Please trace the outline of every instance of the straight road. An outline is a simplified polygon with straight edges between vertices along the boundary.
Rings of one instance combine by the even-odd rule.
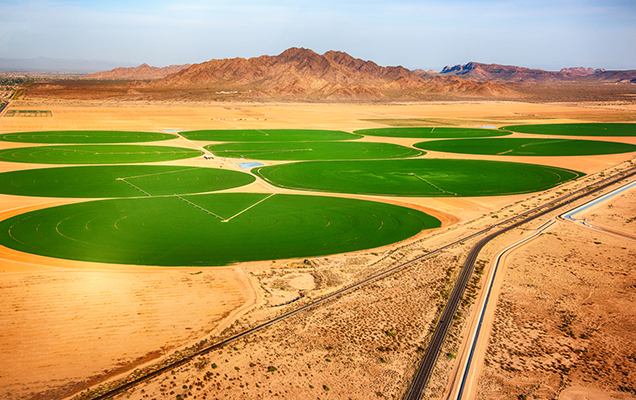
[[[478,318],[477,324],[469,334],[468,353],[462,366],[456,375],[460,378],[455,382],[448,398],[454,400],[469,399],[474,397],[478,377],[473,371],[475,366],[472,363],[483,362],[483,360],[475,359],[478,342],[483,345],[485,339],[480,335],[482,326],[489,304],[492,305],[489,311],[494,312],[494,303],[496,303],[496,298],[491,298],[495,279],[498,271],[500,263],[504,255],[513,249],[537,236],[558,221],[552,219],[539,227],[535,233],[519,241],[505,249],[497,256],[487,283],[487,293],[480,303],[476,311]],[[572,216],[601,203],[607,201],[624,192],[632,188],[636,187],[636,180],[622,186],[600,197],[587,202],[559,216],[560,219],[582,224],[588,227],[604,231],[604,229],[597,227],[591,225],[584,220],[574,219]],[[629,240],[634,238],[627,237]]]
[[[476,389],[476,380],[478,377],[474,372],[473,363],[478,363],[480,359],[476,359],[479,342],[482,346],[488,337],[480,334],[485,333],[486,335],[489,331],[482,332],[482,329],[487,310],[492,315],[496,306],[497,295],[493,295],[493,289],[495,289],[495,282],[501,261],[504,255],[513,249],[531,240],[552,226],[556,221],[552,219],[537,228],[533,234],[511,245],[498,254],[486,284],[487,291],[485,295],[481,300],[476,311],[478,317],[477,324],[470,329],[468,335],[469,340],[468,347],[468,354],[458,358],[464,361],[459,370],[454,377],[458,380],[453,383],[448,399],[456,400],[465,399],[469,399]]]
[[[460,276],[438,323],[419,367],[405,397],[406,400],[417,400],[421,398],[431,376],[447,334],[451,326],[458,307],[474,269],[474,264],[481,249],[493,239],[517,227],[532,221],[557,209],[588,196],[623,180],[636,175],[636,168],[632,167],[626,171],[616,174],[597,183],[577,191],[531,210],[518,217],[529,216],[521,220],[487,236],[478,242],[470,251],[464,264]]]

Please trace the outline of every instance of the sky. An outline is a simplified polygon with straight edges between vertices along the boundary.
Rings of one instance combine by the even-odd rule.
[[[446,65],[464,64],[471,61],[557,70],[566,67],[586,67],[612,69],[636,69],[636,0],[384,0],[225,0],[213,1],[191,0],[176,1],[170,0],[0,0],[0,58],[52,58],[114,61],[126,67],[145,63],[160,67],[174,64],[197,63],[215,59],[279,54],[289,47],[305,47],[321,54],[330,50],[344,51],[354,57],[373,61],[382,66],[401,65],[410,69],[440,70]]]

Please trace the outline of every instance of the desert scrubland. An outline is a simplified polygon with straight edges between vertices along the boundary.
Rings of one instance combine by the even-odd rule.
[[[104,264],[48,258],[0,247],[0,292],[4,299],[0,307],[0,392],[5,399],[61,399],[123,377],[135,370],[167,359],[202,340],[228,336],[395,265],[451,242],[558,194],[562,187],[542,193],[490,197],[430,198],[329,194],[391,203],[419,209],[442,220],[442,227],[388,247],[306,259],[271,260],[220,267],[163,267]],[[141,385],[118,398],[144,399],[183,398],[399,398],[404,392],[471,242],[467,242],[226,346]],[[634,241],[562,222],[507,257],[505,275],[476,397],[492,398],[634,398],[633,358],[634,330]],[[576,122],[622,122],[636,118],[634,104],[547,104],[495,101],[374,104],[232,103],[54,99],[28,98],[11,102],[11,108],[51,111],[48,117],[0,116],[0,133],[47,130],[99,130],[164,131],[206,129],[259,129],[290,128],[352,130],[390,126],[500,126],[529,123]],[[428,152],[427,157],[518,161],[571,169],[589,174],[579,181],[563,185],[571,190],[597,178],[599,173],[627,167],[633,153],[594,156],[536,157],[483,156]],[[473,301],[483,283],[476,275],[446,348],[426,398],[444,398]],[[607,205],[593,209],[586,217],[592,223],[633,234],[634,191]],[[83,200],[0,195],[1,220],[31,210]],[[197,158],[162,163],[167,165],[212,166],[240,170],[231,160]],[[364,141],[380,141],[410,146],[422,139],[365,137]],[[247,186],[227,191],[268,192],[273,187],[259,180]],[[0,172],[39,168],[44,165],[2,162]],[[198,144],[178,138],[160,144],[198,149]],[[485,269],[503,240],[484,253],[481,266]],[[26,143],[0,142],[1,149],[34,146]],[[598,139],[636,144],[636,137]],[[289,189],[276,189],[281,193],[299,193]]]
[[[566,222],[560,222],[531,243],[512,253],[506,261],[506,270],[494,320],[494,325],[480,381],[478,398],[485,399],[513,398],[610,399],[630,399],[635,397],[634,376],[635,367],[633,350],[635,341],[633,304],[635,299],[634,287],[635,255],[633,231],[634,190],[605,205],[579,215],[596,226],[632,234],[632,239]]]

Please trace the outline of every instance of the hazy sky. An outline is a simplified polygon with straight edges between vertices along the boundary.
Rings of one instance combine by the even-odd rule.
[[[357,58],[374,61],[382,66],[401,65],[410,69],[418,68],[439,70],[446,65],[463,64],[472,61],[515,65],[553,70],[563,67],[580,66],[611,69],[636,69],[636,0],[483,0],[479,1],[457,0],[300,0],[296,1],[248,0],[217,1],[117,0],[94,1],[72,0],[0,0],[0,58],[24,58],[43,57],[115,61],[135,65],[145,62],[155,66],[201,62],[216,58],[249,57],[278,54],[290,47],[306,47],[321,54],[329,50],[344,51]]]

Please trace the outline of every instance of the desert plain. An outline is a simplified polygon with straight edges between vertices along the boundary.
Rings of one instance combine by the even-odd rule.
[[[335,194],[326,195],[367,199],[415,208],[440,219],[442,226],[390,246],[322,257],[251,262],[219,267],[164,267],[91,263],[38,256],[0,247],[0,393],[4,399],[71,399],[168,359],[206,339],[212,343],[253,326],[469,234],[548,199],[632,166],[635,153],[587,156],[535,157],[485,156],[427,152],[427,157],[516,161],[572,169],[588,175],[544,192],[490,197],[390,197]],[[477,398],[536,399],[636,398],[635,324],[636,274],[636,190],[631,190],[585,213],[590,222],[608,231],[597,231],[559,219],[550,229],[506,255],[497,292],[498,296],[471,397]],[[402,398],[471,243],[467,241],[282,321],[197,358],[115,397],[135,399],[243,399],[248,398],[337,399]],[[75,130],[180,131],[202,129],[329,129],[347,131],[388,126],[434,126],[493,127],[533,123],[617,122],[636,121],[636,104],[632,98],[612,102],[548,104],[495,101],[467,101],[412,103],[158,102],[26,98],[11,102],[11,109],[50,110],[50,116],[0,116],[0,134],[13,132]],[[474,304],[497,253],[521,237],[530,233],[555,213],[504,235],[488,245],[478,260],[482,273],[474,276],[425,396],[429,399],[449,398],[453,374],[462,358],[464,335],[473,318]],[[47,207],[84,201],[72,199],[0,195],[0,219]],[[241,169],[233,159],[206,160],[200,157],[163,164]],[[227,191],[297,193],[258,180],[248,186]],[[1,162],[0,172],[44,167],[40,164]],[[364,141],[379,141],[411,146],[422,139],[364,137]],[[200,144],[179,137],[160,144],[198,149]],[[636,144],[634,136],[593,139]],[[0,142],[0,149],[34,146],[26,143]]]

